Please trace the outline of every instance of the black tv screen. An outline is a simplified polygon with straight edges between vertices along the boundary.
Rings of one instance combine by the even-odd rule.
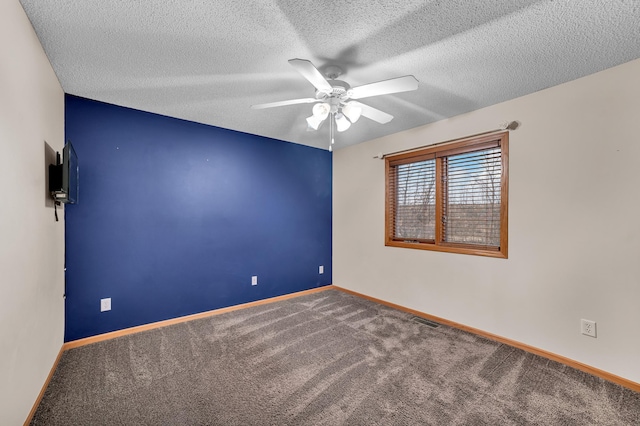
[[[67,142],[63,148],[62,163],[60,165],[58,153],[58,164],[49,166],[49,185],[53,198],[57,201],[70,204],[74,204],[78,202],[79,188],[79,173],[78,158],[71,143]]]

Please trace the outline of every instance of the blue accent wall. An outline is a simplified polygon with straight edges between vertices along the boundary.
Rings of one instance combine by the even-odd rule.
[[[66,319],[65,342],[116,330],[323,286],[331,283],[332,157],[328,151],[181,120],[67,95],[65,101],[65,132],[77,152],[80,168],[79,204],[65,206],[66,234]],[[100,312],[100,298],[112,298],[112,311]],[[258,275],[258,286],[251,286],[252,275]],[[324,265],[324,274],[319,274],[318,265]]]

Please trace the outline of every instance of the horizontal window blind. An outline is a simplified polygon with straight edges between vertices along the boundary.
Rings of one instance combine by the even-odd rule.
[[[445,157],[442,162],[442,171],[443,189],[441,193],[443,210],[442,221],[442,241],[452,243],[459,243],[495,247],[500,246],[501,173],[501,148],[493,148]]]
[[[386,179],[385,220],[385,245],[389,246],[508,258],[508,131],[471,137],[385,157]]]
[[[396,239],[405,240],[424,240],[433,241],[435,237],[435,188],[435,159],[406,164],[401,164],[393,167],[391,171],[393,184],[395,188],[393,204],[393,234]]]

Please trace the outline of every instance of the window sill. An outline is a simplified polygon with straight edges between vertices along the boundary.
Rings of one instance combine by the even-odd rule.
[[[442,244],[415,242],[409,242],[389,240],[385,242],[385,246],[435,251],[462,254],[490,257],[507,259],[508,258],[506,250],[501,250],[498,248],[481,248],[468,245],[450,244],[452,243]]]

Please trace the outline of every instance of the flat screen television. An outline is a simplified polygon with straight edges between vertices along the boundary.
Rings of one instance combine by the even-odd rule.
[[[55,201],[70,204],[75,204],[78,202],[79,188],[79,174],[78,157],[70,141],[68,141],[63,148],[62,159],[60,163],[60,154],[57,153],[56,165],[51,164],[49,167],[49,189]]]

